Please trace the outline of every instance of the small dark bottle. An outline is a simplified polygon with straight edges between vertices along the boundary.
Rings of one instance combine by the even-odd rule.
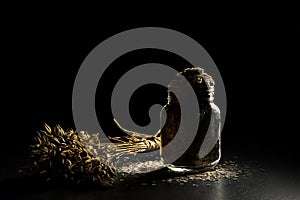
[[[191,113],[199,122],[198,130],[193,141],[189,147],[177,160],[172,163],[167,163],[168,168],[174,171],[185,172],[185,171],[194,172],[204,171],[213,169],[219,162],[221,155],[221,114],[218,106],[214,104],[214,81],[211,76],[206,73],[205,74],[203,69],[197,67],[187,68],[179,73],[186,78],[194,90],[196,94],[198,101],[200,113]],[[161,119],[165,118],[165,124],[161,130],[161,138],[162,144],[161,155],[164,159],[164,147],[173,139],[177,132],[180,124],[180,118],[181,116],[179,103],[176,97],[172,91],[176,90],[180,92],[185,90],[185,86],[180,79],[178,79],[171,82],[168,87],[168,103],[164,106],[167,116],[161,116]],[[217,140],[213,147],[208,154],[202,156],[200,152],[201,146],[202,148],[206,137],[211,138],[217,138]]]

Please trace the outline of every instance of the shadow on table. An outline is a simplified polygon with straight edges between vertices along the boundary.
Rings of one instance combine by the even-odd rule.
[[[87,184],[83,185],[82,184],[78,185],[59,182],[53,183],[47,182],[39,177],[25,175],[19,174],[17,177],[0,181],[0,191],[1,199],[5,198],[10,199],[22,197],[23,200],[27,196],[38,194],[46,193],[50,191],[63,192],[67,191],[72,192],[77,192],[102,191],[106,191],[111,189],[131,187],[137,187],[135,188],[143,187],[141,183],[150,183],[153,181],[159,181],[165,179],[182,175],[182,173],[176,173],[172,172],[166,168],[142,174],[130,175],[125,176],[127,177],[117,177],[116,184],[111,188],[107,188],[96,185]],[[124,180],[120,181],[121,178]]]

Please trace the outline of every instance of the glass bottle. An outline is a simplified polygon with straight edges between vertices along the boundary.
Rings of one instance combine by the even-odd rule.
[[[202,68],[196,67],[184,69],[180,74],[186,78],[194,90],[197,97],[200,113],[191,113],[191,115],[195,116],[199,122],[198,130],[193,141],[187,150],[173,163],[167,163],[168,168],[174,171],[185,172],[185,171],[192,172],[204,171],[213,169],[219,162],[221,155],[221,114],[217,105],[213,103],[214,95],[214,81]],[[165,123],[161,130],[160,134],[162,143],[161,154],[162,158],[164,158],[164,146],[168,144],[175,136],[180,124],[180,119],[181,115],[180,110],[180,106],[178,101],[172,90],[184,91],[185,87],[181,80],[177,79],[172,81],[168,86],[168,102],[164,107],[166,113],[161,115],[161,121],[165,121]],[[203,156],[200,153],[200,149],[204,144],[205,138],[217,138],[217,140],[210,152]]]

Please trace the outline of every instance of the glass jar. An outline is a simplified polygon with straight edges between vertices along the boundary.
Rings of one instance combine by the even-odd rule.
[[[187,149],[177,160],[172,163],[166,163],[168,168],[174,171],[178,171],[182,172],[185,171],[194,172],[210,170],[214,168],[219,162],[221,155],[221,114],[217,105],[215,105],[213,101],[214,97],[214,81],[211,76],[204,72],[204,70],[198,67],[184,69],[180,74],[183,75],[193,88],[197,97],[200,113],[191,113],[199,123],[198,129],[196,135],[191,144]],[[179,101],[178,100],[172,91],[176,90],[180,92],[185,90],[185,86],[180,79],[172,81],[168,86],[168,102],[164,107],[166,112],[161,114],[161,121],[165,123],[160,132],[161,140],[162,144],[161,153],[162,158],[164,158],[164,147],[173,139],[177,132],[179,127],[181,114]],[[212,148],[209,149],[209,152],[203,153],[204,152],[199,150],[208,144],[210,139],[214,139]],[[183,127],[182,131],[185,131]]]

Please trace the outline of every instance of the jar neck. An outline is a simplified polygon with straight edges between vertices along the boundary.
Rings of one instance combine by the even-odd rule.
[[[204,93],[200,93],[196,94],[196,95],[198,99],[198,103],[201,105],[208,105],[214,103],[214,95],[213,97],[214,92],[202,92]],[[175,93],[169,92],[168,95],[168,102],[166,103],[171,104],[179,104],[179,102],[175,95],[173,94]]]

